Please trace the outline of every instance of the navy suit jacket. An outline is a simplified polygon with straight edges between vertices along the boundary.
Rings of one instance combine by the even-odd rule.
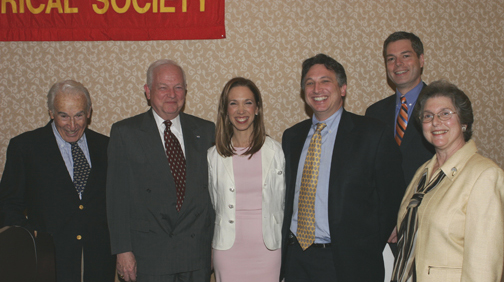
[[[107,184],[107,207],[113,254],[133,251],[137,262],[138,273],[150,275],[164,275],[203,269],[210,271],[211,244],[213,235],[215,215],[211,202],[208,187],[207,149],[211,147],[215,139],[215,127],[213,123],[181,112],[180,119],[184,139],[186,163],[186,187],[185,198],[179,213],[176,209],[176,188],[152,110],[145,113],[117,122],[112,126],[109,150],[109,164]]]
[[[83,249],[85,254],[85,281],[113,281],[115,269],[115,257],[111,255],[105,203],[105,195],[108,137],[87,129],[85,131],[92,166],[85,189],[80,200],[59,149],[50,123],[43,127],[17,136],[10,141],[7,151],[7,160],[0,185],[0,212],[4,221],[2,225],[8,226],[15,225],[24,226],[32,230],[49,233],[53,236],[55,247],[56,269],[57,281],[80,281],[81,271],[81,258]],[[76,238],[79,234],[81,239]]]
[[[386,126],[376,120],[343,111],[335,142],[330,172],[328,211],[333,258],[337,274],[333,281],[370,281],[382,282],[384,278],[384,269],[382,253],[388,238],[396,222],[398,209],[406,186],[402,177],[396,177],[397,171],[401,171],[401,156],[397,145],[388,132]],[[284,222],[282,230],[283,240],[282,267],[284,268],[286,250],[293,210],[295,186],[300,155],[313,120],[308,119],[291,127],[284,132],[282,143],[286,159],[286,192]]]
[[[433,146],[424,138],[421,126],[414,117],[410,117],[400,148],[402,155],[402,165],[406,184],[409,184],[417,169],[424,163],[432,158],[435,152]],[[395,116],[396,98],[396,94],[395,94],[377,102],[369,107],[364,115],[380,120],[388,126],[388,134],[394,137]]]

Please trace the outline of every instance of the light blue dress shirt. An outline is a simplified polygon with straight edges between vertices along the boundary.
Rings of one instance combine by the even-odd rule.
[[[55,125],[54,120],[51,125],[60,151],[63,159],[65,163],[67,169],[73,182],[73,161],[71,149],[71,144],[67,142],[62,138]],[[91,168],[91,163],[89,151],[87,144],[86,134],[84,133],[82,137],[77,141],[77,143],[83,152]],[[78,196],[82,199],[82,195]]]
[[[315,243],[331,243],[328,216],[328,198],[331,162],[332,161],[334,145],[343,110],[342,106],[337,112],[322,122],[326,123],[326,127],[321,131],[322,141],[321,154],[315,204],[315,223],[316,227],[315,234]],[[290,230],[293,234],[297,235],[298,204],[302,175],[305,161],[310,142],[316,128],[316,124],[320,122],[313,115],[312,120],[312,125],[305,141],[298,166],[295,190],[293,213]]]

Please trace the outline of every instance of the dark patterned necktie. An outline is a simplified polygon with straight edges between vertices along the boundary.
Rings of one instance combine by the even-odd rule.
[[[176,206],[177,211],[180,211],[182,205],[184,200],[185,195],[186,177],[186,161],[179,141],[170,129],[172,122],[168,120],[164,121],[165,127],[164,137],[166,154],[170,166],[171,172],[175,182],[176,186],[177,201]]]
[[[90,166],[83,152],[77,143],[78,142],[71,142],[71,148],[73,163],[73,182],[76,189],[79,195],[83,195],[82,194],[85,188],[90,171]]]

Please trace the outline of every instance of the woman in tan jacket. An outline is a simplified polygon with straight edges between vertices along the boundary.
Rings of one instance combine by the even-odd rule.
[[[473,117],[470,99],[454,85],[444,81],[437,81],[425,88],[419,96],[414,116],[418,117],[426,140],[435,146],[436,154],[418,169],[404,196],[399,212],[397,229],[398,233],[398,255],[394,264],[393,281],[438,281],[442,282],[459,281],[503,281],[504,254],[504,172],[493,161],[478,154],[475,143],[471,140]]]

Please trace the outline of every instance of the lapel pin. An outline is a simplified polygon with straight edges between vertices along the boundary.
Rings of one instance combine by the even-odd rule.
[[[457,174],[457,170],[454,166],[451,170],[452,172],[452,176],[455,176],[456,172]]]

